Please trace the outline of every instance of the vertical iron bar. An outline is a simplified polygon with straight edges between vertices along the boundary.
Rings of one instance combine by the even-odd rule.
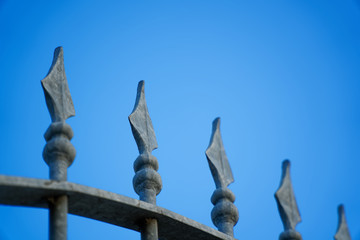
[[[158,227],[157,220],[155,219],[148,218],[144,220],[143,225],[141,229],[141,240],[158,240]]]
[[[62,195],[64,196],[55,197],[49,201],[49,239],[52,240],[63,240],[67,239],[67,223],[68,203],[68,199],[66,195]]]
[[[73,133],[70,126],[64,122],[56,122],[51,124],[45,134],[46,143],[43,153],[43,157],[47,164],[49,165],[50,179],[56,181],[67,181],[67,169],[75,158],[75,150],[70,141],[73,135]],[[67,240],[67,223],[68,203],[68,199],[66,195],[59,196],[55,196],[49,199],[49,240]]]

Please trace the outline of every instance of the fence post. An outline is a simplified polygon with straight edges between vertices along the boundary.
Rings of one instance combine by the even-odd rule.
[[[351,240],[350,232],[349,231],[345,216],[345,212],[344,207],[342,204],[338,206],[338,225],[336,234],[334,235],[334,239],[337,240]]]
[[[161,176],[157,173],[158,167],[158,162],[155,156],[153,156],[151,152],[158,147],[152,123],[149,115],[145,98],[144,87],[144,81],[140,81],[138,85],[135,105],[133,110],[129,117],[129,121],[131,126],[132,132],[138,147],[139,155],[134,164],[135,175],[133,179],[133,186],[135,191],[139,196],[141,200],[156,205],[156,196],[160,193],[162,186]],[[148,218],[150,219],[144,219],[141,225],[141,240],[158,240],[158,225],[156,219]]]
[[[51,124],[45,133],[44,137],[47,142],[43,151],[43,157],[50,169],[50,179],[58,181],[67,181],[67,169],[72,163],[75,157],[76,153],[75,149],[70,141],[73,136],[72,128],[64,121],[75,114],[75,112],[67,82],[64,68],[63,51],[62,47],[57,47],[54,52],[53,62],[47,75],[41,82],[44,92],[47,106],[52,120]],[[68,199],[66,195],[53,196],[49,201],[49,236],[50,240],[67,240],[67,225]]]
[[[233,228],[236,224],[239,217],[238,210],[233,203],[235,200],[235,196],[230,189],[226,188],[230,183],[234,182],[233,176],[224,148],[221,136],[220,129],[220,118],[217,118],[213,121],[212,134],[209,146],[205,152],[209,165],[211,172],[215,182],[216,188],[211,198],[211,202],[215,205],[211,213],[211,217],[214,224],[218,229],[218,230],[227,234],[233,237]]]
[[[282,164],[282,173],[281,182],[279,187],[275,194],[275,197],[280,215],[284,227],[284,231],[280,234],[279,239],[282,240],[301,240],[302,238],[301,234],[295,230],[296,225],[301,221],[300,215],[296,201],[290,177],[290,160],[284,160]]]

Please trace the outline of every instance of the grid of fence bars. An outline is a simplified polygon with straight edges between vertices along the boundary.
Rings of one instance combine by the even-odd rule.
[[[156,197],[162,189],[162,182],[158,171],[158,162],[151,152],[158,147],[152,123],[148,111],[144,91],[144,81],[140,81],[138,85],[135,107],[129,117],[132,132],[139,150],[139,155],[134,163],[135,175],[133,179],[133,185],[135,192],[140,196],[138,200],[103,190],[67,182],[67,169],[75,159],[76,151],[70,141],[74,135],[72,129],[65,121],[70,117],[75,116],[75,112],[68,86],[64,69],[63,50],[61,46],[55,49],[53,61],[47,76],[41,81],[52,122],[44,135],[46,142],[43,152],[43,157],[49,168],[50,180],[6,176],[0,174],[0,203],[10,205],[40,207],[49,209],[49,240],[67,240],[67,214],[69,213],[102,221],[140,232],[142,240],[171,239],[233,239],[233,229],[239,218],[238,210],[234,204],[235,196],[227,186],[234,181],[233,175],[224,148],[220,131],[220,119],[216,118],[213,122],[210,144],[205,153],[215,184],[216,188],[210,200],[214,205],[211,215],[212,221],[219,230],[216,230],[156,205]],[[284,160],[282,166],[282,175],[279,188],[276,192],[275,196],[284,230],[279,236],[279,240],[302,240],[301,234],[294,229],[301,220],[290,177],[290,161]],[[337,230],[334,236],[335,240],[351,240],[345,217],[344,208],[341,204],[338,208],[339,221]]]

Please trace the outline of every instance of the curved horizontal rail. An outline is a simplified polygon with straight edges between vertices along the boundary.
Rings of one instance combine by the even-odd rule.
[[[145,218],[157,218],[159,227],[159,238],[165,240],[187,239],[190,240],[217,240],[221,239],[226,240],[233,240],[235,239],[223,233],[190,219],[161,207],[128,197],[99,189],[64,181],[57,181],[41,179],[17,177],[0,175],[0,204],[47,208],[49,200],[53,197],[60,195],[68,195],[69,199],[69,213],[76,215],[101,221],[140,232],[139,222]]]

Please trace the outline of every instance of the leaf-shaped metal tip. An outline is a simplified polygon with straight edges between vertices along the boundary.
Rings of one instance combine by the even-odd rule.
[[[54,56],[52,64],[49,71],[47,75],[41,82],[45,95],[46,102],[52,121],[55,122],[64,121],[70,117],[75,116],[75,112],[67,81],[64,68],[63,50],[62,47],[57,47],[54,52]]]
[[[205,153],[210,167],[211,172],[215,182],[216,188],[222,187],[226,187],[234,181],[233,175],[224,149],[223,142],[221,137],[220,128],[220,118],[216,118],[213,122],[211,139],[208,147]]]
[[[338,218],[339,218],[338,222],[338,226],[337,231],[334,237],[335,240],[351,240],[351,238],[346,220],[345,215],[344,207],[342,204],[338,206]]]
[[[145,152],[149,152],[149,153],[158,147],[155,134],[153,127],[152,122],[149,115],[147,106],[145,98],[144,87],[144,81],[140,81],[138,85],[137,92],[136,100],[134,108],[132,112],[129,116],[129,121],[131,126],[132,132],[138,147],[140,154]]]
[[[301,221],[300,215],[296,201],[290,177],[290,160],[284,160],[282,164],[282,173],[281,182],[279,188],[275,193],[275,197],[282,222],[285,230],[295,230],[296,225]]]

